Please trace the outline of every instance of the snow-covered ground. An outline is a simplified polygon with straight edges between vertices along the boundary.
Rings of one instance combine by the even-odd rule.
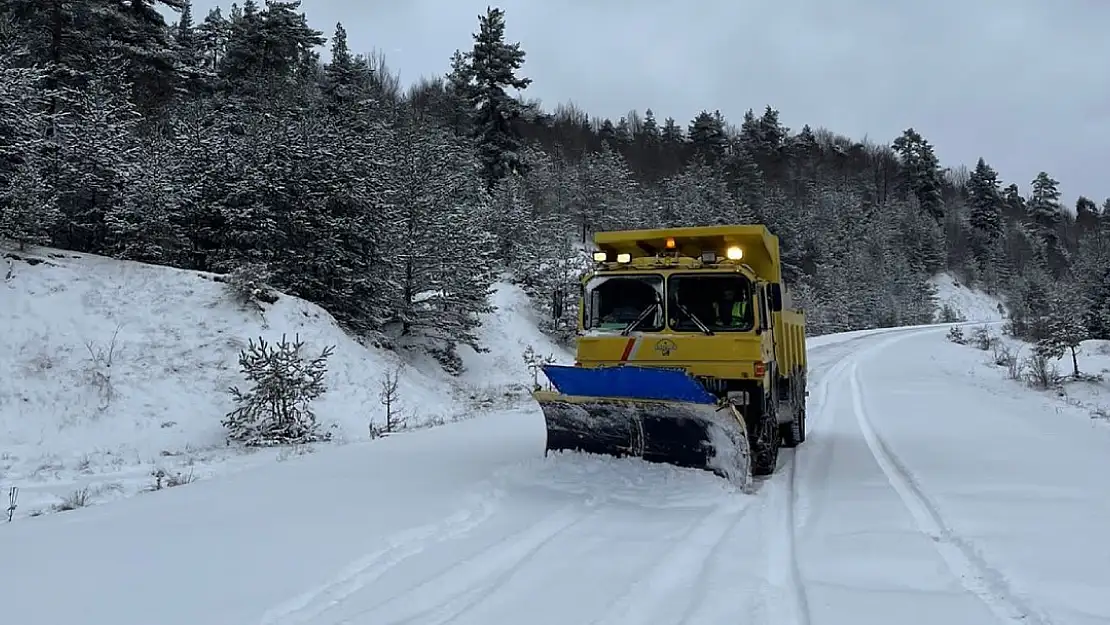
[[[482,331],[489,353],[461,352],[467,371],[453,379],[426,358],[368,348],[352,340],[319,308],[285,295],[263,315],[239,309],[213,276],[47,250],[13,264],[0,294],[0,497],[13,485],[20,488],[15,521],[0,527],[0,576],[4,621],[26,625],[192,625],[590,623],[599,624],[881,624],[985,623],[1110,624],[1110,539],[1102,526],[1110,511],[1104,478],[1110,471],[1110,431],[1097,416],[1102,381],[1066,383],[1063,393],[1031,391],[993,363],[994,353],[946,341],[947,325],[865,331],[810,338],[809,440],[797,451],[783,450],[779,471],[747,495],[708,473],[628,460],[561,454],[543,457],[543,418],[525,394],[531,376],[521,355],[528,347],[564,362],[572,358],[540,334],[523,292],[500,284]],[[231,406],[226,387],[240,383],[236,355],[249,337],[277,338],[298,333],[314,351],[333,344],[328,393],[318,401],[318,413],[340,440],[308,450],[235,452],[224,444],[220,419]],[[400,399],[413,420],[446,425],[368,441],[368,423],[381,420],[380,381],[385,372],[404,361]],[[997,300],[938,277],[939,298],[968,321],[998,321]],[[1080,370],[1091,375],[1110,369],[1110,347],[1089,341],[1080,352]],[[158,468],[168,475],[219,476],[130,498],[152,485]],[[47,507],[104,502],[76,510],[27,519]],[[1069,373],[1070,356],[1057,365]]]
[[[951,321],[990,322],[1005,319],[1005,307],[998,298],[969,287],[949,273],[939,273],[929,281],[936,288],[937,308],[937,322]],[[946,308],[958,318],[955,319],[943,319]]]
[[[1061,357],[1049,361],[1042,372],[1033,360],[1033,346],[1029,343],[1015,339],[1003,333],[997,324],[971,324],[961,328],[960,334],[967,348],[978,351],[981,367],[990,371],[979,371],[976,375],[989,375],[999,380],[1005,380],[1012,386],[1025,387],[1038,391],[1054,405],[1061,403],[1079,409],[1090,417],[1110,426],[1110,352],[1110,340],[1087,340],[1078,344],[1074,357],[1069,350]]]
[[[529,347],[563,361],[572,358],[538,332],[524,293],[499,284],[492,301],[499,309],[484,320],[483,337],[491,351],[478,354],[466,348],[460,350],[467,371],[453,379],[429,359],[412,356],[409,364],[393,353],[363,346],[345,334],[325,311],[302,300],[284,295],[261,314],[236,305],[226,286],[210,275],[56,250],[39,250],[1,259],[0,302],[0,490],[19,487],[16,518],[64,507],[103,503],[162,485],[173,485],[311,451],[311,447],[242,453],[226,445],[221,419],[233,406],[227,387],[245,383],[238,369],[238,353],[250,340],[300,337],[311,354],[335,345],[328,363],[328,392],[313,404],[319,417],[341,443],[368,439],[371,420],[380,425],[385,411],[378,398],[385,373],[404,364],[399,383],[400,408],[413,424],[456,420],[482,410],[518,403],[530,377],[521,354]]]
[[[383,440],[351,444],[128,500],[11,524],[0,531],[0,587],[5,589],[4,620],[23,625],[329,624],[654,623],[878,624],[1003,623],[1092,625],[1110,623],[1110,539],[1104,529],[1110,498],[1103,482],[1110,469],[1110,432],[1069,407],[990,374],[977,350],[945,341],[946,326],[838,334],[811,340],[810,438],[797,452],[783,451],[779,471],[748,496],[708,473],[639,462],[565,454],[543,458],[543,418],[529,405]]]

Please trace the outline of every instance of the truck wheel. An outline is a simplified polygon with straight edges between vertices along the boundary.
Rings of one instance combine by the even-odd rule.
[[[805,379],[804,375],[798,377],[792,385],[793,395],[791,404],[793,411],[793,417],[792,422],[781,425],[782,446],[793,449],[805,441],[806,411],[806,392]]]
[[[788,448],[794,448],[805,441],[805,426],[806,420],[805,407],[802,406],[795,409],[794,414],[794,419],[789,423],[781,425],[782,446]]]
[[[750,444],[752,456],[752,476],[767,476],[773,474],[777,467],[778,454],[780,445],[780,432],[776,417],[772,408],[765,411],[757,417],[754,430],[751,437]],[[772,401],[767,403],[772,406]]]

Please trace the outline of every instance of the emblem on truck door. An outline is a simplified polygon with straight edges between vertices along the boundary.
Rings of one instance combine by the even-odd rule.
[[[664,339],[657,342],[654,348],[662,357],[667,357],[677,350],[677,346],[671,339]]]

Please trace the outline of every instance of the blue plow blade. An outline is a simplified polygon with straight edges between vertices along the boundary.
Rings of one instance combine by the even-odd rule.
[[[716,398],[711,394],[694,378],[684,371],[649,367],[624,366],[588,368],[560,365],[544,365],[543,371],[557,391],[563,395],[604,398],[666,401],[704,404],[716,404]]]

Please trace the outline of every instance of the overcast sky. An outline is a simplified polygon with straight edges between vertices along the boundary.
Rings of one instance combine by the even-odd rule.
[[[836,0],[696,0],[681,3],[656,0],[503,0],[509,41],[520,41],[527,54],[523,74],[535,80],[524,95],[541,100],[547,109],[571,100],[592,115],[617,118],[629,110],[652,108],[660,120],[670,115],[685,125],[700,109],[719,110],[737,125],[748,107],[760,112],[767,103],[780,110],[780,120],[795,131],[807,123],[853,137],[888,142],[912,125],[935,146],[944,166],[973,165],[980,155],[1025,193],[1040,169],[1057,178],[1069,206],[1080,193],[1101,202],[1110,195],[1110,83],[1105,72],[1110,53],[1110,2],[1103,0]],[[311,25],[330,37],[338,20],[344,23],[353,52],[380,51],[405,83],[446,71],[452,51],[467,48],[487,3],[473,0],[304,0],[302,5]],[[193,0],[198,21],[215,5],[228,7],[230,2]]]

